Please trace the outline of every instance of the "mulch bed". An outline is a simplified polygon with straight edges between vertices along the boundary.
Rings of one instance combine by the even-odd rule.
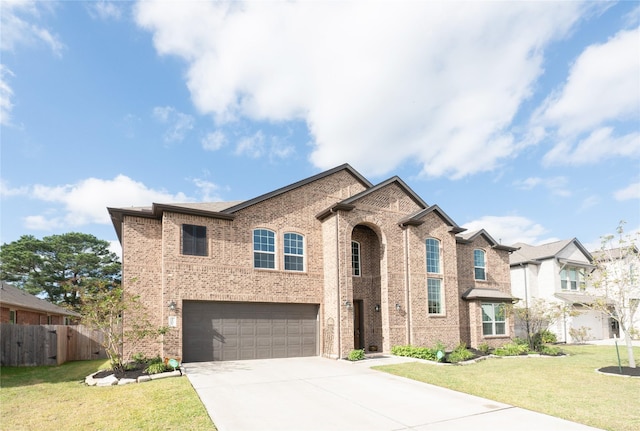
[[[94,379],[98,379],[110,376],[111,375],[115,375],[115,377],[119,379],[124,378],[136,379],[141,376],[146,375],[150,375],[144,371],[144,367],[139,367],[141,368],[136,368],[127,370],[114,372],[114,370],[105,370],[101,371],[94,375]]]
[[[616,375],[621,376],[619,375],[634,377],[640,377],[640,368],[633,368],[625,366],[621,367],[622,373],[620,371],[620,367],[616,366],[609,366],[603,367],[597,370],[602,373]]]

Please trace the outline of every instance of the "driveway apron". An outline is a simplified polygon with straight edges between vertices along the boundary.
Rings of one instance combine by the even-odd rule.
[[[386,357],[352,363],[316,357],[241,361],[190,363],[184,364],[187,375],[219,431],[254,431],[359,430],[384,431],[407,430],[441,431],[468,429],[480,430],[499,429],[579,431],[597,430],[594,428],[504,404],[373,370],[370,366],[410,361],[404,358]]]

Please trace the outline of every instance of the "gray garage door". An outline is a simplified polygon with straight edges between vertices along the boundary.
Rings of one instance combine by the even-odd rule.
[[[247,303],[213,302],[209,301],[184,301],[182,313],[183,333],[183,362],[217,361],[313,356],[318,355],[318,306],[313,304]]]

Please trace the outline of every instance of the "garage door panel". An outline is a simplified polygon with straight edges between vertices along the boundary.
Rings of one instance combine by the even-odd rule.
[[[291,357],[302,356],[314,356],[318,354],[318,323],[317,318],[318,306],[313,304],[242,303],[234,303],[203,301],[183,301],[183,354],[185,362]]]

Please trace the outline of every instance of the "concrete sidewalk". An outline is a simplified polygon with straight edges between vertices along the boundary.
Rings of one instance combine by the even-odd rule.
[[[188,377],[219,431],[255,431],[356,430],[387,431],[402,430],[443,431],[468,429],[481,430],[497,429],[586,431],[594,428],[450,390],[372,370],[370,366],[413,361],[407,358],[384,357],[352,363],[316,357],[223,362],[191,363],[184,364]],[[486,382],[499,386],[500,382]]]

